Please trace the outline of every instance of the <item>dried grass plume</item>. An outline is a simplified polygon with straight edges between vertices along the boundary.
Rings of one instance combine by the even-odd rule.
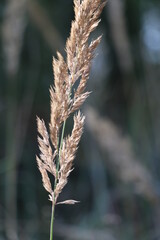
[[[131,140],[128,135],[123,135],[118,127],[110,120],[106,118],[105,119],[99,116],[98,112],[91,107],[87,107],[85,111],[87,121],[86,122],[88,130],[92,133],[95,138],[96,142],[101,148],[105,152],[109,155],[105,159],[105,163],[110,166],[113,171],[122,182],[126,183],[130,183],[134,190],[136,194],[140,194],[144,196],[149,200],[156,201],[156,193],[154,187],[154,183],[153,178],[151,174],[148,170],[145,165],[142,164],[140,159],[137,156],[134,151]]]
[[[38,137],[39,148],[41,153],[39,157],[37,157],[37,163],[42,176],[43,186],[49,194],[50,199],[54,205],[57,203],[57,199],[62,190],[67,183],[67,178],[72,170],[73,162],[83,130],[84,120],[85,118],[79,110],[81,106],[89,95],[89,92],[85,91],[91,65],[91,61],[94,56],[94,51],[101,40],[101,36],[89,43],[88,42],[90,34],[98,25],[100,21],[99,17],[105,5],[106,1],[100,0],[74,0],[75,20],[72,22],[70,35],[66,43],[66,61],[58,51],[57,55],[57,59],[53,57],[54,85],[50,88],[51,108],[50,121],[49,126],[50,132],[47,131],[44,121],[37,117],[37,124],[39,136]],[[74,124],[72,132],[69,136],[64,137],[65,125],[67,120],[71,114],[78,110],[78,113],[74,113]],[[62,204],[73,204],[77,202],[74,200],[67,200],[60,203]],[[54,177],[54,184],[51,183],[48,173],[52,174]],[[75,89],[75,82],[79,82],[78,87]]]

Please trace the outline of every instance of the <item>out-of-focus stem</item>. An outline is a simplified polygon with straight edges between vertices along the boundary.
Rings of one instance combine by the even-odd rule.
[[[16,168],[17,162],[17,156],[15,148],[16,143],[17,139],[15,139],[15,127],[14,127],[16,115],[17,106],[14,97],[15,92],[16,94],[16,85],[14,79],[11,79],[14,81],[10,81],[7,89],[7,98],[6,100],[7,104],[6,125],[6,148],[5,152],[6,156],[6,169],[10,170],[6,171],[5,178],[5,203],[6,211],[10,214],[6,214],[5,219],[5,227],[7,238],[10,240],[17,240],[17,172]]]

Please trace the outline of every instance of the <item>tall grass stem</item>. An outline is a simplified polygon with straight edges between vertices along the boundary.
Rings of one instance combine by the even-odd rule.
[[[51,218],[50,227],[50,240],[53,240],[53,232],[54,218],[55,206],[55,202],[53,199],[52,206]]]
[[[65,129],[66,123],[66,121],[64,121],[62,129],[60,144],[58,157],[56,167],[56,177],[54,187],[54,191],[56,188],[58,178],[58,174],[60,163],[60,158],[61,152],[63,141]],[[50,240],[53,240],[53,229],[54,221],[55,205],[55,196],[53,197],[52,208],[51,216],[50,229]]]

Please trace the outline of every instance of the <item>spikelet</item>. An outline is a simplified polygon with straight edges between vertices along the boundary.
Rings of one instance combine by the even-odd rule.
[[[78,145],[82,134],[83,133],[83,129],[84,121],[85,117],[84,116],[80,114],[80,110],[74,117],[74,126],[71,135],[64,139],[61,152],[60,159],[60,160],[59,181],[55,189],[55,196],[56,200],[62,190],[66,184],[67,183],[67,179],[69,175],[72,170],[72,166],[76,151],[78,149]]]
[[[78,111],[78,113],[74,115],[74,126],[71,135],[64,138],[61,130],[62,124],[65,126],[65,121],[69,118],[70,114],[80,109],[81,106],[89,95],[91,93],[85,91],[91,65],[91,61],[94,56],[94,52],[101,39],[101,36],[94,40],[89,45],[88,41],[90,34],[98,25],[100,21],[99,17],[103,8],[105,5],[106,1],[100,0],[74,0],[75,20],[72,22],[70,35],[66,43],[66,62],[60,53],[57,53],[57,59],[53,58],[54,86],[50,87],[51,110],[49,127],[50,129],[50,134],[48,134],[44,121],[37,118],[37,126],[40,137],[38,137],[39,148],[41,153],[37,160],[38,166],[41,173],[44,187],[49,193],[49,199],[55,204],[57,203],[57,199],[62,190],[67,183],[68,177],[72,170],[73,162],[83,130],[84,121],[85,117]],[[53,190],[48,174],[49,173],[53,174],[55,181]],[[67,200],[58,204],[73,204],[77,202],[74,200]],[[79,81],[78,87],[75,90],[75,85],[76,81]]]

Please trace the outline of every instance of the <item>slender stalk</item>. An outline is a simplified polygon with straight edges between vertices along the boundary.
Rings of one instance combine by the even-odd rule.
[[[58,177],[58,173],[60,164],[60,158],[63,141],[64,135],[65,130],[66,120],[63,122],[63,126],[61,136],[60,145],[58,149],[58,158],[56,166],[56,177],[54,187],[54,191],[57,184]]]
[[[61,139],[59,151],[59,157],[58,166],[59,168],[59,164],[61,152],[63,141],[65,129],[66,123],[66,119],[63,124],[62,133],[61,135]]]
[[[54,191],[55,189],[57,184],[58,178],[58,174],[60,162],[60,158],[63,141],[65,129],[66,121],[66,119],[63,124],[62,132],[61,135],[60,146],[58,148],[58,157],[56,167],[56,176],[54,186]],[[53,229],[54,221],[55,205],[56,201],[55,196],[53,196],[52,209],[51,215],[50,228],[50,240],[53,240]],[[58,139],[58,144],[56,145],[59,145],[59,141]]]
[[[53,232],[54,218],[55,206],[55,202],[53,199],[52,208],[51,218],[50,225],[50,240],[53,240]]]

